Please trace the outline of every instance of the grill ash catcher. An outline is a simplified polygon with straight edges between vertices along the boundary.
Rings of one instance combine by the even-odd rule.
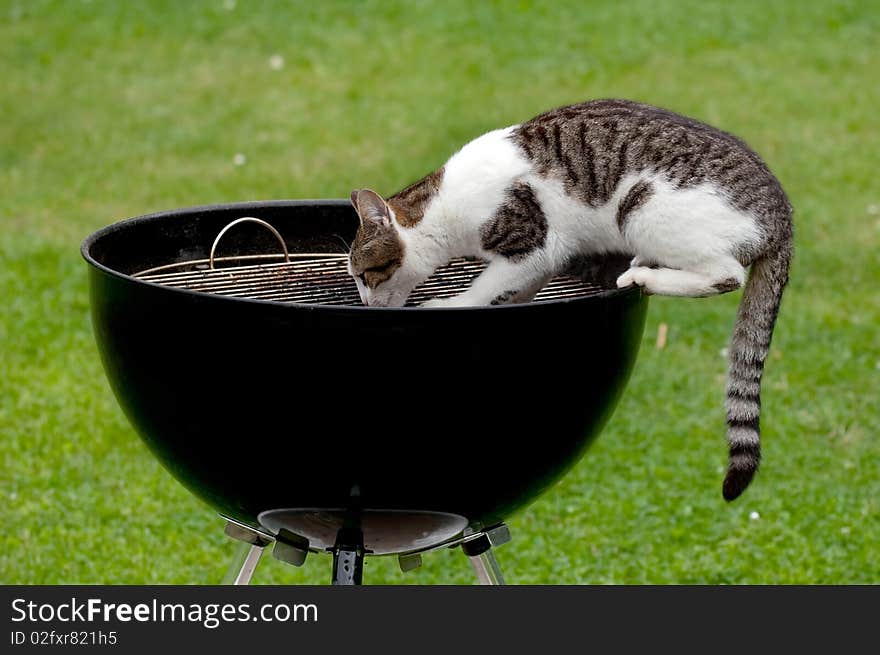
[[[458,260],[444,267],[414,291],[406,308],[364,308],[346,268],[346,254],[359,220],[347,200],[253,202],[186,209],[128,219],[99,230],[84,241],[81,252],[88,263],[92,322],[102,362],[117,400],[146,445],[176,479],[227,519],[226,534],[242,544],[225,582],[246,585],[267,547],[278,560],[299,566],[313,553],[331,553],[333,584],[361,584],[365,556],[396,555],[404,572],[419,567],[424,553],[439,548],[462,548],[482,584],[504,583],[493,549],[511,539],[505,520],[554,484],[578,461],[612,412],[631,372],[644,329],[647,301],[637,288],[612,288],[625,260],[592,263],[552,281],[531,303],[469,308],[418,308],[425,299],[460,293],[483,268],[481,262]]]

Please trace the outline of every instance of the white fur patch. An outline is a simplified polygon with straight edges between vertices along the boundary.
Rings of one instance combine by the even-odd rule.
[[[412,229],[412,238],[421,235],[438,240],[438,233],[451,251],[451,256],[474,256],[480,252],[480,228],[504,200],[506,191],[515,181],[523,178],[531,171],[531,165],[518,148],[508,137],[516,126],[512,126],[484,134],[467,144],[447,161],[438,193],[428,206],[421,222]]]
[[[745,277],[742,268],[733,257],[733,248],[757,244],[762,236],[754,218],[731,206],[717,187],[708,182],[692,187],[678,188],[656,173],[624,176],[610,203],[614,210],[623,196],[638,180],[648,180],[652,186],[652,192],[644,204],[630,214],[626,223],[625,238],[630,250],[644,260],[659,263],[666,267],[736,278],[741,283]]]

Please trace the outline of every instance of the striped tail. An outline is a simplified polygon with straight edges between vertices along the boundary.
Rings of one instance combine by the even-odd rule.
[[[747,488],[758,468],[760,460],[760,384],[784,287],[787,283],[792,251],[792,241],[789,218],[786,222],[788,229],[772,250],[753,263],[738,311],[730,348],[730,359],[726,402],[729,450],[729,465],[723,485],[723,497],[728,501],[735,499]]]

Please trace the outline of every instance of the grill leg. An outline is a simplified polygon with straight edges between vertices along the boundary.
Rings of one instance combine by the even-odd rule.
[[[223,580],[223,584],[232,585],[248,585],[265,548],[271,541],[258,532],[228,521],[225,532],[228,536],[241,542],[234,558]]]
[[[333,562],[332,585],[362,585],[363,565],[365,553],[362,533],[359,529],[343,528],[338,531],[336,543],[333,549]]]
[[[510,537],[507,527],[502,525],[462,544],[461,548],[471,563],[480,585],[505,585],[504,579],[497,560],[491,546],[505,543]]]
[[[490,548],[486,552],[474,557],[469,557],[470,561],[475,572],[480,585],[503,585],[505,584],[501,570],[492,550]]]
[[[245,543],[241,543],[226,575],[222,584],[241,585],[248,585],[263,553],[264,547]]]

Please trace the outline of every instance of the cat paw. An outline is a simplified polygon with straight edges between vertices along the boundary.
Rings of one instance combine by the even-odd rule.
[[[424,302],[420,304],[420,307],[429,308],[436,308],[449,307],[454,306],[454,298],[434,298]]]
[[[634,285],[645,287],[649,284],[653,274],[652,269],[645,267],[632,267],[617,278],[617,288],[623,288]]]
[[[478,304],[473,302],[467,294],[460,294],[441,298],[433,298],[421,304],[420,307],[433,308],[468,307],[475,306]]]

